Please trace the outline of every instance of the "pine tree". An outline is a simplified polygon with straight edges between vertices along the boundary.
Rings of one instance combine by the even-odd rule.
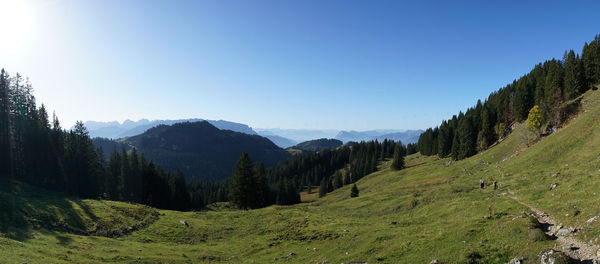
[[[254,204],[255,208],[266,206],[269,202],[270,193],[270,189],[268,183],[264,166],[262,162],[259,162],[256,167],[254,176],[256,185],[257,195],[256,203]]]
[[[514,119],[519,122],[525,119],[527,114],[527,110],[530,109],[533,97],[529,88],[527,84],[528,80],[525,75],[512,85],[515,87],[515,94],[513,102],[514,113]]]
[[[279,205],[284,205],[286,202],[286,182],[285,178],[281,177],[280,177],[277,183],[276,196],[276,204]]]
[[[122,159],[117,151],[115,146],[109,158],[108,170],[108,174],[106,178],[106,191],[109,199],[114,200],[122,200],[122,195],[124,187],[124,181],[122,177],[121,170],[121,163]]]
[[[402,151],[400,143],[399,143],[394,147],[394,151],[392,165],[391,164],[392,169],[396,170],[400,170],[404,168],[405,164],[404,163],[404,158],[403,151]]]
[[[233,175],[230,182],[229,199],[231,203],[240,208],[246,210],[253,207],[255,205],[254,200],[257,198],[252,196],[256,193],[254,181],[253,164],[247,152],[243,152],[241,156],[235,165]]]
[[[11,108],[9,98],[9,78],[7,74],[3,68],[0,72],[0,178],[8,178],[12,177],[11,163],[12,159],[11,155],[10,136],[10,127],[9,123],[10,109]]]
[[[128,200],[131,201],[141,201],[141,193],[142,183],[141,174],[141,170],[139,162],[139,156],[138,158],[136,147],[132,148],[128,159],[129,163],[129,170],[130,176],[128,177],[130,186],[129,189],[130,196]]]
[[[326,179],[324,177],[321,181],[319,188],[319,197],[324,197],[327,193],[328,192],[327,187]]]
[[[565,70],[564,71],[564,100],[570,100],[578,96],[580,93],[585,92],[585,79],[583,65],[578,55],[576,56],[573,50],[569,50],[568,54],[565,54],[564,63]]]
[[[467,116],[459,123],[459,135],[460,145],[458,155],[458,159],[462,159],[474,155],[476,152],[476,132],[472,122],[471,117]]]
[[[444,120],[440,126],[439,128],[438,141],[437,140],[438,148],[438,154],[440,157],[444,157],[450,154],[453,132],[449,124]]]
[[[298,190],[298,189],[294,181],[287,181],[286,185],[285,198],[286,196],[285,201],[283,204],[288,205],[299,203],[301,202],[300,196]]]
[[[334,177],[333,188],[336,189],[341,188],[343,185],[343,181],[341,173],[339,171],[335,173],[333,177]]]
[[[353,197],[358,197],[359,195],[359,191],[356,185],[357,184],[353,184],[352,188],[351,189],[350,197],[355,198]]]
[[[553,114],[556,109],[563,101],[562,91],[563,87],[563,75],[564,75],[562,66],[560,62],[554,59],[546,62],[544,65],[547,69],[547,73],[545,83],[545,88],[544,92],[546,105]]]
[[[459,158],[460,142],[459,138],[460,138],[458,131],[454,134],[453,141],[451,151],[451,156],[454,160],[458,160]]]
[[[495,139],[494,126],[495,124],[494,119],[494,115],[490,112],[489,107],[485,106],[483,109],[482,114],[482,128],[481,132],[482,138],[482,149],[484,149],[488,147],[495,142],[496,138]]]
[[[586,78],[588,83],[592,84],[592,85],[600,83],[600,37],[598,34],[593,41],[584,45],[581,58],[582,59]]]

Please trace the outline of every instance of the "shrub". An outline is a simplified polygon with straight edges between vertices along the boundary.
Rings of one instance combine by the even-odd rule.
[[[540,229],[536,229],[538,228],[534,229],[529,229],[528,232],[528,237],[533,241],[543,241],[548,240],[548,238],[546,234]]]

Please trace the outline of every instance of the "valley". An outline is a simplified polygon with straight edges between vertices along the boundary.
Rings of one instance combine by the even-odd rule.
[[[348,185],[314,201],[291,206],[272,206],[262,209],[243,211],[231,209],[225,204],[216,204],[201,212],[182,212],[159,210],[158,219],[140,229],[112,238],[81,235],[63,231],[32,226],[2,232],[3,261],[36,263],[109,262],[124,263],[136,262],[207,263],[224,262],[253,263],[278,262],[309,263],[362,261],[372,263],[428,263],[434,259],[444,263],[504,263],[516,257],[528,263],[539,262],[540,254],[550,249],[564,250],[548,237],[534,234],[538,227],[527,216],[537,212],[510,198],[508,194],[547,213],[561,226],[581,228],[571,237],[595,246],[600,229],[598,221],[586,222],[598,214],[597,183],[592,181],[599,173],[598,153],[591,147],[600,144],[600,92],[590,91],[583,95],[581,112],[562,129],[527,148],[515,133],[486,151],[461,161],[412,154],[406,158],[406,170],[390,171],[388,161],[379,164],[379,170],[357,181],[361,196],[350,199]],[[54,206],[68,211],[85,226],[96,225],[110,216],[99,214],[99,209],[107,205],[122,207],[123,203],[61,197]],[[37,204],[46,200],[46,194],[23,188],[26,204]],[[481,191],[478,186],[479,178],[498,180],[500,190],[493,190],[489,185]],[[53,213],[37,214],[34,209],[30,211],[16,210],[31,220]],[[137,205],[130,205],[114,215],[136,215]],[[135,221],[118,217],[111,222],[134,226]],[[4,190],[2,196],[9,197],[15,193]],[[68,216],[61,220],[70,223]],[[3,207],[8,199],[3,198]],[[181,224],[182,219],[188,226]]]

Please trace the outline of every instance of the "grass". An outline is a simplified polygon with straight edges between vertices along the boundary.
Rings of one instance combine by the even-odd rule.
[[[361,194],[356,198],[349,198],[351,186],[345,186],[322,198],[306,197],[311,201],[292,206],[273,206],[258,210],[242,211],[228,208],[227,204],[217,204],[203,212],[180,212],[154,209],[139,205],[97,200],[80,200],[22,185],[5,185],[0,191],[0,212],[11,210],[19,212],[0,216],[0,263],[217,263],[221,262],[240,263],[345,263],[362,261],[370,263],[428,263],[435,258],[445,263],[505,263],[514,257],[523,258],[526,263],[539,262],[539,253],[554,246],[523,213],[528,209],[501,194],[510,192],[523,201],[545,211],[564,225],[584,227],[576,236],[585,241],[591,240],[600,235],[600,222],[586,223],[587,219],[600,214],[600,149],[600,92],[590,91],[583,96],[581,113],[558,132],[529,147],[514,133],[497,145],[471,158],[459,162],[416,154],[406,157],[407,168],[400,171],[389,170],[390,161],[380,163],[380,170],[356,182]],[[500,190],[478,189],[480,177],[491,183],[493,179],[498,180]],[[188,221],[189,227],[179,224],[180,220]],[[557,184],[556,188],[550,190],[550,184]]]

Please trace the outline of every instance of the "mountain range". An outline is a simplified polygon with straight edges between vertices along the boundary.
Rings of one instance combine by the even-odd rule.
[[[160,125],[171,125],[176,123],[206,121],[221,130],[229,130],[250,135],[259,135],[267,138],[281,148],[288,148],[303,142],[317,139],[328,138],[332,138],[340,140],[344,143],[352,141],[358,142],[362,141],[377,140],[381,141],[385,139],[397,141],[400,140],[405,144],[417,142],[419,136],[424,130],[394,130],[388,129],[361,131],[303,129],[259,128],[254,129],[245,124],[222,120],[206,120],[198,118],[191,119],[157,120],[141,119],[137,121],[133,121],[128,119],[121,123],[117,121],[102,122],[98,121],[87,121],[83,124],[87,127],[91,138],[97,137],[113,139],[123,138],[138,135],[153,127]]]
[[[117,121],[104,122],[94,121],[86,121],[84,124],[88,130],[91,138],[98,137],[116,139],[138,135],[151,128],[161,125],[170,125],[185,122],[191,122],[206,121],[208,122],[217,128],[223,130],[228,130],[253,135],[257,134],[254,130],[247,125],[223,120],[206,120],[195,118],[191,119],[163,120],[155,120],[141,119],[137,121],[133,121],[128,119],[121,123]]]
[[[97,147],[102,147],[106,155],[116,147],[126,146],[126,148],[135,147],[139,153],[143,153],[147,160],[151,160],[168,171],[181,171],[188,180],[220,180],[231,176],[235,163],[243,152],[247,152],[255,162],[263,162],[266,167],[272,166],[289,158],[290,154],[267,139],[258,135],[251,135],[230,130],[223,130],[219,129],[207,121],[177,123],[172,125],[161,125],[148,129],[142,134],[117,140],[99,139],[92,140]]]
[[[340,131],[334,138],[340,140],[346,143],[352,141],[356,142],[365,141],[376,140],[382,141],[386,139],[391,140],[398,141],[402,141],[403,144],[415,143],[418,141],[420,134],[424,132],[423,130],[407,130],[403,131],[393,130],[371,130],[367,131]]]

